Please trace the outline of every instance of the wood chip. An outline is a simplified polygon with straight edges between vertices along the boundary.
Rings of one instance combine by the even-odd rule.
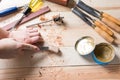
[[[40,20],[43,21],[47,20],[46,19],[44,15],[42,15],[41,17],[40,15]]]

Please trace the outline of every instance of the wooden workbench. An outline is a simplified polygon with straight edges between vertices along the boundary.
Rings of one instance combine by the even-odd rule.
[[[115,54],[116,54],[115,58],[109,65],[103,66],[96,64],[93,60],[91,55],[85,56],[81,56],[75,51],[74,46],[76,41],[80,38],[84,36],[90,36],[94,38],[96,44],[103,42],[107,42],[104,39],[89,26],[82,21],[82,20],[72,13],[70,8],[53,3],[46,1],[45,1],[44,5],[48,5],[52,11],[44,15],[47,19],[51,19],[51,17],[57,14],[59,14],[64,17],[64,19],[65,25],[59,25],[59,26],[53,23],[44,24],[40,31],[44,39],[47,44],[56,46],[60,48],[61,52],[59,53],[54,53],[46,52],[46,51],[33,54],[27,54],[8,59],[9,58],[4,59],[0,58],[0,80],[120,80],[120,45],[116,46],[112,45],[115,49]],[[109,0],[111,1],[105,0],[82,0],[84,1],[89,5],[94,7],[99,10],[104,11],[119,19],[120,19],[120,0]],[[1,6],[5,6],[3,7],[6,8],[10,6],[17,5],[22,5],[28,2],[27,0],[13,0],[13,2],[8,0],[2,0],[2,2],[0,3],[0,9],[4,9]],[[15,13],[10,15],[3,18],[0,18],[0,25],[1,27],[19,18],[19,14]],[[27,25],[34,23],[40,22],[39,18],[37,18],[20,26],[21,28]],[[119,34],[115,32],[115,34],[120,40],[120,34]],[[4,5],[3,4],[4,1]]]

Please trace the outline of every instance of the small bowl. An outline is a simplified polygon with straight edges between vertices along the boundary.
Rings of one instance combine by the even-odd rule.
[[[81,55],[87,55],[93,52],[93,51],[95,47],[94,39],[92,37],[88,36],[85,36],[81,38],[76,41],[75,46],[75,50]]]
[[[105,65],[109,63],[113,60],[115,56],[114,49],[110,44],[106,43],[101,43],[97,45],[96,46],[94,50],[94,54],[93,52],[92,56],[95,62],[101,65]]]

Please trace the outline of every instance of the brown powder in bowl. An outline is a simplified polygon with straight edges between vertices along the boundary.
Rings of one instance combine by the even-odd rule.
[[[103,62],[107,62],[111,61],[114,57],[114,51],[113,47],[109,45],[106,43],[100,43],[102,44],[98,44],[95,49],[94,52],[95,55],[97,59]]]

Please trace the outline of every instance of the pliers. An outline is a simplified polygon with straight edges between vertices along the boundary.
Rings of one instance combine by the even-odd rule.
[[[120,33],[120,20],[119,20],[116,18],[104,12],[101,12],[87,5],[83,2],[80,0],[79,0],[77,4],[75,5],[86,12],[91,15],[97,18],[103,22],[107,25],[112,29],[119,33]]]
[[[82,11],[77,7],[73,7],[75,8],[72,8],[72,12],[74,13],[79,17],[90,26],[97,32],[107,41],[111,43],[115,42],[114,41],[113,35],[114,35],[112,31],[108,29],[106,25],[102,23],[101,22],[94,19],[93,19]]]

